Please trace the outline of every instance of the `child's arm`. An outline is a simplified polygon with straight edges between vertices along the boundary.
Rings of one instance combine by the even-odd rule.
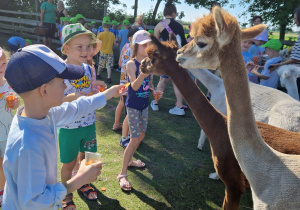
[[[145,74],[141,72],[137,78],[136,78],[135,74],[136,70],[136,66],[134,62],[134,61],[131,60],[127,62],[126,66],[127,72],[131,86],[134,91],[137,91],[140,87],[145,77],[146,77],[150,74]]]
[[[126,89],[123,89],[124,85],[116,85],[104,91],[88,97],[80,97],[76,100],[71,102],[72,103],[63,103],[62,105],[55,107],[51,108],[50,111],[57,127],[58,128],[62,127],[73,122],[90,113],[97,109],[102,108],[106,105],[107,101],[113,97],[119,97],[124,93],[126,92]]]
[[[268,77],[258,72],[259,66],[255,66],[251,72],[253,72],[251,73],[257,76],[262,79],[267,80],[271,77]]]
[[[69,94],[63,98],[63,102],[70,102],[75,100],[82,96],[86,96],[87,95],[86,93],[81,91],[82,92],[78,92],[70,94]]]

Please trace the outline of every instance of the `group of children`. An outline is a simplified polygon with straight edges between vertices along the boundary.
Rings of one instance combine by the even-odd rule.
[[[97,152],[97,145],[95,123],[95,109],[102,108],[111,97],[121,97],[119,111],[126,105],[127,116],[124,120],[122,137],[119,143],[125,148],[121,171],[117,178],[122,190],[131,190],[131,185],[127,178],[127,167],[144,167],[145,163],[140,160],[133,161],[133,156],[140,143],[143,139],[147,128],[149,96],[152,83],[152,76],[141,72],[139,68],[141,61],[147,56],[145,49],[151,41],[149,32],[133,27],[129,29],[125,27],[120,36],[124,36],[131,41],[123,45],[119,62],[122,68],[121,79],[121,84],[107,89],[105,83],[96,79],[96,73],[93,61],[93,57],[100,51],[100,55],[107,54],[100,49],[105,49],[105,43],[115,39],[114,35],[109,31],[109,25],[104,22],[102,26],[105,31],[97,36],[79,23],[65,25],[61,35],[63,42],[61,51],[66,57],[65,61],[44,45],[32,45],[16,50],[8,63],[6,53],[0,48],[0,80],[2,112],[7,112],[10,118],[1,119],[5,124],[2,135],[0,150],[0,196],[3,209],[37,209],[52,208],[75,209],[72,192],[77,189],[87,200],[97,200],[97,192],[89,184],[96,179],[101,172],[101,162],[85,166],[84,151]],[[58,167],[57,138],[59,143],[61,167],[61,183],[58,182],[57,171]],[[9,106],[4,97],[8,91],[17,94],[14,101]],[[19,101],[18,96],[22,98],[24,105],[19,107]],[[12,109],[18,108],[13,120]],[[122,25],[129,26],[128,22],[124,20]],[[3,158],[3,169],[1,158]],[[80,165],[76,165],[80,161]]]
[[[241,47],[248,76],[249,81],[258,84],[265,86],[277,89],[278,85],[279,76],[276,71],[269,69],[272,64],[281,63],[282,59],[279,54],[279,52],[282,46],[280,40],[276,40],[274,39],[268,40],[268,33],[263,33],[251,40],[242,40]]]

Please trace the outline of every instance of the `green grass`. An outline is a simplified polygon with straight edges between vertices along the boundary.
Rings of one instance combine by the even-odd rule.
[[[163,99],[160,102],[160,111],[154,112],[149,107],[149,116],[148,127],[145,138],[135,154],[133,159],[140,159],[147,164],[145,170],[131,169],[128,170],[129,179],[134,189],[128,193],[123,192],[120,188],[116,178],[121,169],[123,153],[124,149],[119,146],[119,142],[121,135],[121,131],[116,132],[112,130],[115,110],[119,99],[115,98],[108,101],[107,105],[102,109],[96,111],[96,128],[97,134],[98,152],[102,154],[103,164],[102,172],[97,181],[93,183],[94,187],[99,190],[98,195],[98,200],[94,202],[86,201],[75,192],[74,195],[74,201],[78,209],[193,209],[220,209],[224,198],[224,185],[221,181],[217,181],[208,179],[208,174],[214,171],[209,142],[206,142],[203,151],[199,151],[196,146],[199,138],[200,130],[199,126],[190,110],[186,111],[186,116],[173,116],[168,113],[169,109],[175,106],[175,97],[171,82],[169,82],[165,91]],[[240,209],[252,209],[252,202],[250,190],[249,189],[242,198]],[[119,82],[120,73],[112,71],[112,85]],[[2,35],[0,41],[0,45],[5,45]],[[154,84],[158,83],[158,77],[154,76]],[[101,76],[106,79],[106,71],[104,71]],[[100,191],[100,187],[105,187],[106,191]]]

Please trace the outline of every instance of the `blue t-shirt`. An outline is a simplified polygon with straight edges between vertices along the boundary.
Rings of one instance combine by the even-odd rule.
[[[139,110],[143,110],[148,107],[150,90],[150,75],[146,77],[145,77],[140,87],[137,91],[134,91],[131,86],[132,85],[129,85],[127,91],[127,95],[125,105],[127,107],[133,108]],[[140,73],[139,69],[140,65],[140,63],[135,59],[132,60],[135,62],[136,68],[136,79]]]
[[[98,34],[105,31],[104,30],[102,27],[103,26],[99,26],[97,32]],[[109,31],[112,32],[112,28],[109,28]]]
[[[258,82],[258,77],[255,75],[251,73],[252,68],[248,68],[247,70],[248,74],[248,77],[249,81],[257,84]],[[245,65],[247,62],[248,64],[248,62],[253,60],[252,54],[249,52],[242,52],[244,60]]]
[[[247,52],[251,53],[253,57],[255,57],[262,56],[262,55],[265,50],[265,48],[261,48],[260,46],[256,46],[254,43],[248,50]]]
[[[120,53],[121,51],[122,50],[124,45],[127,43],[129,43],[129,41],[127,37],[128,33],[128,29],[123,29],[119,31],[119,37],[121,38],[120,47]]]
[[[111,32],[115,35],[115,39],[118,39],[119,35],[119,31],[116,29],[111,29]]]
[[[260,81],[260,85],[261,85],[274,88],[276,89],[278,85],[278,82],[279,76],[277,72],[278,71],[274,71],[270,72],[269,68],[271,64],[275,64],[281,62],[282,60],[283,59],[279,56],[280,57],[275,57],[270,59],[265,63],[263,71],[262,70],[261,74],[270,78],[266,80],[262,79]]]
[[[16,36],[14,36],[8,39],[8,43],[13,44],[11,45],[18,46],[19,48],[23,48],[25,44],[25,40],[23,38]]]

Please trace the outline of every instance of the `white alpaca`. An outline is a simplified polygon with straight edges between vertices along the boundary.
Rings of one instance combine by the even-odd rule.
[[[280,77],[280,80],[281,86],[286,88],[287,89],[287,93],[292,97],[297,100],[299,100],[299,95],[296,81],[299,76],[300,78],[300,66],[298,65],[283,65],[276,69],[277,72]]]
[[[294,99],[285,93],[276,89],[263,86],[252,83],[250,83],[250,92],[256,121],[267,123],[277,127],[296,132],[300,132],[300,102]],[[225,90],[223,80],[210,72],[206,69],[189,69],[190,72],[210,91],[211,95],[211,99],[210,101],[215,108],[223,114],[227,115],[225,95]],[[198,149],[202,150],[206,137],[202,129],[198,143]]]

